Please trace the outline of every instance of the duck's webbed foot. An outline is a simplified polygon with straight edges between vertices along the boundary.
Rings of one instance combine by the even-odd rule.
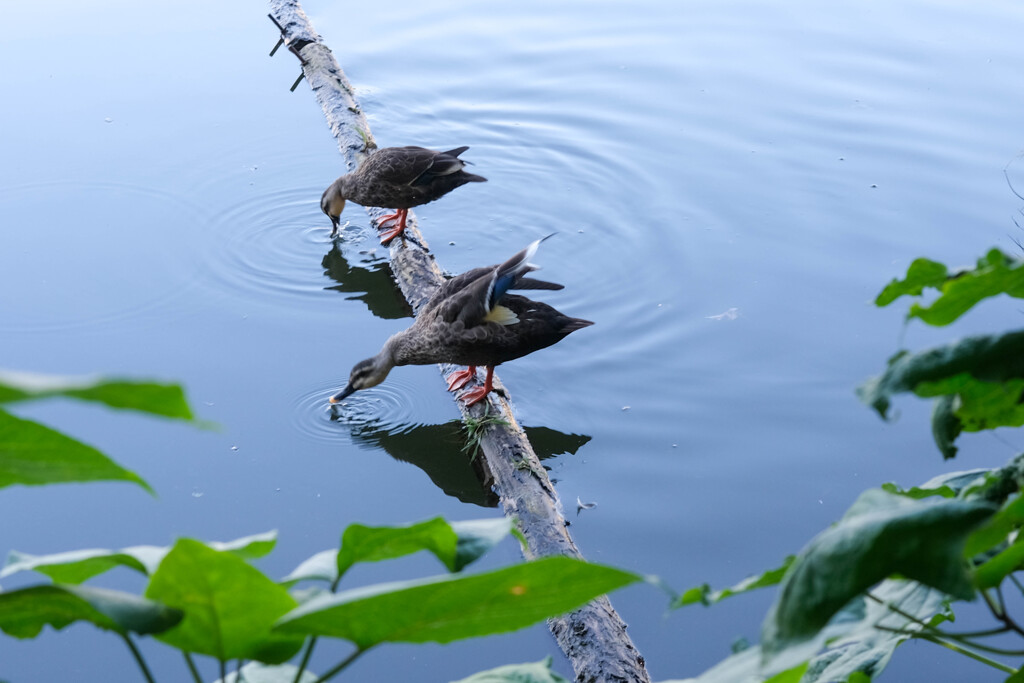
[[[476,376],[476,366],[469,366],[468,368],[457,371],[448,376],[448,391],[454,391],[462,388]]]
[[[404,231],[406,223],[407,209],[399,209],[396,213],[385,216],[378,222],[378,228],[397,219],[399,225],[389,228],[380,234],[380,238],[381,244],[386,246],[396,237],[402,234]]]
[[[460,397],[467,406],[471,406],[485,399],[491,390],[484,386],[475,387],[467,391]]]
[[[465,392],[460,398],[464,401],[467,406],[473,405],[485,399],[488,394],[493,390],[493,367],[488,365],[487,370],[486,378],[483,386],[473,388]]]

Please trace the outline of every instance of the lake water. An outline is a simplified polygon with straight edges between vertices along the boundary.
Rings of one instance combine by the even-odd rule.
[[[566,290],[542,295],[562,311],[597,322],[558,345],[500,368],[519,417],[547,458],[580,548],[588,558],[659,576],[680,590],[707,581],[720,586],[775,564],[841,515],[861,490],[891,480],[913,485],[944,471],[999,465],[1024,447],[1018,433],[965,436],[960,459],[945,465],[930,440],[927,404],[903,398],[898,422],[885,424],[857,401],[852,390],[903,344],[913,350],[960,335],[1020,325],[1020,303],[989,301],[947,331],[902,324],[903,306],[878,311],[870,300],[918,255],[957,264],[970,262],[994,245],[1013,252],[1021,206],[1002,173],[1024,190],[1022,5],[1009,2],[724,2],[546,3],[308,3],[305,10],[350,77],[380,145],[471,146],[465,157],[490,183],[470,185],[418,210],[421,228],[442,266],[452,272],[499,261],[551,231],[536,260]],[[350,205],[343,239],[333,244],[317,200],[344,166],[307,85],[288,91],[300,68],[290,53],[266,56],[278,36],[262,4],[101,2],[6,7],[9,31],[0,47],[1,109],[0,366],[61,374],[100,373],[181,381],[199,415],[220,425],[211,431],[57,400],[16,409],[96,445],[151,482],[158,499],[128,485],[94,484],[0,491],[1,547],[39,554],[79,548],[171,543],[178,535],[224,540],[277,528],[280,544],[259,566],[274,577],[337,541],[344,525],[497,516],[465,470],[453,405],[435,367],[399,368],[348,415],[331,416],[325,398],[343,385],[350,367],[410,321],[364,212]],[[611,596],[656,681],[695,675],[727,655],[736,636],[755,640],[771,593],[665,615],[665,598],[646,586]],[[488,667],[556,655],[556,669],[570,673],[545,627],[506,636],[442,646],[390,646],[363,657],[344,680],[449,681]],[[0,677],[12,682],[137,680],[135,666],[122,644],[88,625],[26,642],[0,638]],[[1004,676],[926,643],[902,647],[882,680],[1003,680]],[[419,556],[353,571],[348,585],[438,573],[440,566]],[[174,652],[148,641],[142,644],[159,680],[183,680],[186,671]],[[511,540],[480,563],[488,568],[519,559]],[[313,666],[322,672],[347,650],[319,647]],[[138,578],[114,571],[99,584],[138,590]],[[576,517],[576,499],[599,504]]]

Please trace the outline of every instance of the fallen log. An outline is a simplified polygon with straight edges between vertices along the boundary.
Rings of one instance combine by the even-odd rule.
[[[583,557],[568,532],[558,495],[506,400],[492,393],[487,400],[468,408],[460,401],[456,400],[465,419],[480,420],[497,416],[504,424],[489,418],[479,440],[481,475],[498,496],[506,516],[513,517],[527,542],[523,552],[527,559],[552,555]],[[324,113],[350,173],[377,146],[347,77],[313,28],[297,0],[270,0],[270,17],[279,28],[282,39],[274,51],[283,44],[302,62],[302,75],[310,85]],[[626,626],[605,596],[574,612],[548,620],[551,631],[573,666],[578,683],[617,682],[628,683],[649,682],[644,660],[626,633]],[[389,252],[394,277],[414,311],[420,311],[443,280],[443,275],[417,228],[415,215],[410,210],[405,231],[409,238],[392,240]],[[366,209],[375,226],[387,212],[382,208]],[[445,377],[457,368],[451,365],[439,366]],[[495,387],[508,396],[496,375]]]

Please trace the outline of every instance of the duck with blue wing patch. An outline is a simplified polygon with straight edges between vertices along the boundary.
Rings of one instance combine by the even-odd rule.
[[[487,370],[485,383],[466,392],[462,397],[468,406],[483,400],[492,390],[493,371],[495,366],[554,344],[573,332],[593,324],[589,321],[564,315],[547,304],[509,293],[510,290],[560,290],[563,286],[525,276],[538,268],[530,262],[545,237],[534,242],[502,264],[473,269],[444,282],[420,313],[411,327],[390,337],[376,356],[360,362],[353,369],[347,386],[330,399],[331,403],[338,403],[356,391],[380,384],[395,365],[450,363],[470,366],[449,376],[449,391],[461,389],[476,375],[476,366],[485,366]]]

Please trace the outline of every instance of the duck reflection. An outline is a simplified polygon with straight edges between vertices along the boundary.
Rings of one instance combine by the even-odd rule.
[[[448,495],[464,502],[486,507],[496,507],[499,499],[483,482],[484,475],[480,457],[471,459],[469,452],[465,450],[466,438],[461,420],[454,420],[443,424],[415,426],[404,430],[375,421],[352,425],[351,434],[356,444],[369,449],[382,449],[397,460],[415,465],[424,471],[434,484]],[[545,427],[524,427],[526,435],[541,460],[564,454],[574,454],[585,444],[591,440],[591,436],[565,433]],[[332,413],[332,420],[340,420],[340,414]]]
[[[330,250],[322,259],[323,273],[337,284],[324,289],[355,295],[346,298],[363,301],[373,315],[383,319],[396,319],[412,317],[413,311],[393,280],[389,264],[386,259],[371,260],[364,264],[351,264],[342,252],[338,242],[334,242]]]

